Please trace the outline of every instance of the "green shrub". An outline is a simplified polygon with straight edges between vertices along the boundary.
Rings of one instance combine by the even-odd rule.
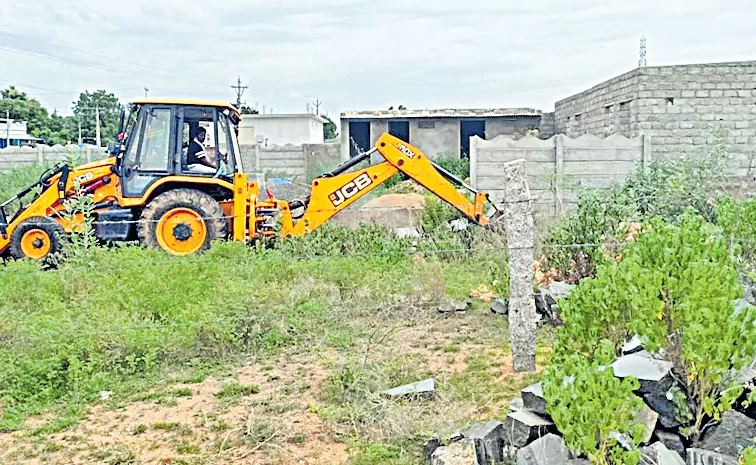
[[[463,181],[470,177],[470,162],[469,158],[462,158],[452,155],[444,154],[433,161],[438,165],[451,173],[456,177]]]
[[[752,359],[756,345],[755,312],[750,308],[736,309],[733,301],[743,295],[737,267],[719,230],[699,216],[690,212],[681,216],[679,226],[659,220],[652,221],[640,235],[624,249],[619,263],[608,262],[599,266],[594,279],[585,279],[561,304],[564,326],[559,334],[555,350],[555,360],[567,360],[573,352],[585,354],[592,352],[602,339],[609,339],[617,351],[628,333],[637,333],[644,341],[645,347],[653,352],[663,347],[674,364],[674,370],[679,379],[686,380],[687,413],[682,415],[693,420],[686,433],[697,442],[702,431],[704,418],[712,417],[717,421],[722,411],[729,410],[743,389],[726,381],[727,371],[740,369]]]
[[[724,197],[719,200],[716,207],[716,219],[717,223],[723,230],[724,235],[730,240],[732,245],[738,245],[743,257],[752,265],[756,259],[756,199],[748,199],[742,202],[738,202],[731,197]]]
[[[563,436],[567,446],[576,452],[586,454],[594,465],[637,465],[640,459],[639,451],[626,451],[620,444],[616,435],[623,435],[637,447],[646,433],[643,425],[635,424],[634,420],[643,402],[632,392],[640,387],[636,378],[617,379],[610,365],[614,359],[614,347],[612,342],[604,340],[600,343],[591,360],[575,353],[557,365],[552,365],[543,373],[543,389],[548,413]]]

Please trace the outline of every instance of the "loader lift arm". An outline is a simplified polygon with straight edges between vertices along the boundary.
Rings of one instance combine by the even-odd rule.
[[[286,204],[282,209],[282,228],[281,233],[283,237],[300,236],[312,231],[401,171],[476,223],[485,227],[489,222],[483,211],[488,198],[487,193],[476,190],[436,164],[418,149],[408,143],[385,132],[378,140],[375,148],[346,162],[331,172],[313,180],[312,190],[306,210],[298,222],[294,225],[290,210]],[[370,158],[376,152],[380,153],[386,161],[363,169],[347,172],[347,171]],[[474,194],[474,201],[470,200],[456,189],[455,185],[465,188]]]

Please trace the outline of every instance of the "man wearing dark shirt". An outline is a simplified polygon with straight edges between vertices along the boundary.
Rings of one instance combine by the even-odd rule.
[[[209,159],[205,151],[204,144],[206,133],[206,129],[200,126],[197,131],[197,136],[190,144],[187,150],[187,164],[190,170],[194,170],[203,172],[206,171],[204,167],[212,168],[214,173],[217,168],[214,162]]]

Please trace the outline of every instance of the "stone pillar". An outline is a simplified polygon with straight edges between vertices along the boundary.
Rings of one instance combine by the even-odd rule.
[[[536,337],[537,327],[535,302],[533,295],[533,266],[534,256],[533,247],[534,227],[530,193],[526,176],[526,163],[523,158],[504,164],[504,215],[508,242],[510,285],[509,319],[510,335],[513,351],[514,372],[535,372]]]

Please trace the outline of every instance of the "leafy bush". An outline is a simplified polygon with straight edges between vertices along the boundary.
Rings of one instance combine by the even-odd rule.
[[[738,202],[731,197],[725,197],[719,200],[715,210],[716,214],[717,224],[722,227],[724,234],[732,244],[739,246],[743,257],[750,263],[753,264],[756,257],[756,199],[748,199],[742,202]]]
[[[675,222],[689,207],[709,221],[714,221],[716,200],[724,182],[728,152],[715,131],[712,153],[709,157],[695,158],[684,157],[669,161],[662,160],[653,162],[645,169],[640,166],[629,175],[625,183],[615,187],[608,192],[596,190],[579,192],[577,211],[569,214],[547,232],[544,249],[545,260],[540,265],[545,269],[553,267],[560,271],[561,278],[575,282],[584,277],[592,275],[602,255],[595,247],[571,247],[575,244],[593,244],[611,241],[623,233],[621,225],[636,222],[646,222],[658,216],[670,222]]]
[[[726,380],[727,371],[740,369],[752,359],[756,346],[755,312],[750,308],[735,308],[734,300],[742,296],[737,267],[719,230],[694,213],[689,212],[681,216],[679,226],[656,220],[620,253],[619,263],[608,262],[599,266],[595,278],[585,279],[563,302],[561,308],[565,325],[558,336],[555,360],[565,360],[574,352],[590,354],[604,338],[609,339],[617,349],[628,334],[636,333],[643,339],[646,348],[653,351],[663,348],[674,363],[674,371],[680,379],[686,380],[687,407],[693,422],[687,432],[697,442],[704,426],[703,420],[709,416],[718,422],[721,412],[729,410],[743,389]]]
[[[645,427],[633,422],[643,402],[632,393],[640,387],[636,378],[617,379],[610,365],[614,358],[614,347],[611,341],[600,342],[592,360],[575,353],[558,365],[554,365],[545,370],[543,377],[543,389],[548,411],[568,446],[573,450],[587,455],[592,464],[636,465],[640,459],[639,451],[626,451],[619,443],[619,435],[625,435],[636,447],[644,437]]]
[[[434,160],[435,163],[448,171],[458,178],[464,181],[465,180],[470,177],[470,162],[469,158],[462,158],[444,153],[443,155]]]

